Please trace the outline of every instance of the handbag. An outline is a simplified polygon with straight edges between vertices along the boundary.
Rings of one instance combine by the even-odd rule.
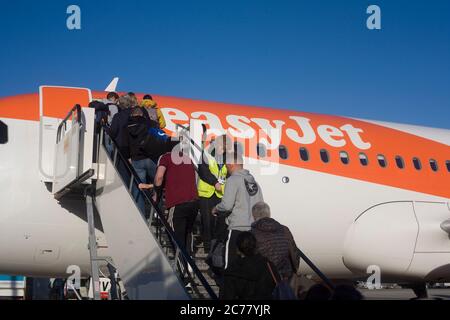
[[[297,299],[302,299],[306,294],[311,287],[317,283],[304,275],[300,274],[300,265],[298,269],[296,272],[295,271],[289,280],[289,284],[295,295],[296,295]]]
[[[277,280],[271,266],[269,262],[267,262],[267,265],[274,281],[275,283],[275,287],[272,293],[272,296],[274,300],[296,300],[297,298],[288,281],[286,280],[277,281]]]
[[[212,241],[211,239],[211,250],[207,257],[205,262],[212,268],[224,269],[225,265],[225,246],[223,242],[217,239],[213,239]]]
[[[292,275],[289,280],[289,284],[296,297],[299,299],[309,290],[309,288],[315,284],[315,282],[309,279],[304,275],[300,274],[300,264],[301,260],[296,261],[298,256],[295,251],[298,250],[294,243],[291,243],[289,250],[289,259],[291,263],[292,268],[294,271]],[[285,236],[289,241],[291,237],[287,233],[287,229],[285,229]],[[298,261],[298,266],[296,265]]]

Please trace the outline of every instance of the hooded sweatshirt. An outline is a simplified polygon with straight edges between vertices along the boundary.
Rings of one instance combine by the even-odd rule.
[[[297,270],[300,257],[298,253],[296,244],[291,233],[288,228],[271,218],[263,218],[253,223],[251,231],[257,240],[257,248],[259,253],[271,261],[276,267],[278,272],[284,277],[289,277]]]
[[[221,202],[216,207],[219,212],[230,213],[226,219],[226,221],[229,230],[249,231],[254,220],[252,214],[252,208],[257,202],[264,201],[261,188],[254,178],[248,170],[243,169],[233,173],[227,180],[224,195]]]
[[[149,127],[147,122],[145,118],[141,116],[136,117],[131,117],[129,121],[128,128],[129,138],[130,156],[133,161],[136,161],[148,158],[141,146],[141,142],[145,139],[148,134]]]

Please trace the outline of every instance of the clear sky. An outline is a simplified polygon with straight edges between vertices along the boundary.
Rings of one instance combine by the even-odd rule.
[[[0,1],[0,96],[36,92],[40,84],[83,86],[102,91],[114,76],[120,76],[119,90],[124,91],[147,92],[157,94],[289,109],[450,128],[450,0],[372,0],[297,0],[293,1],[273,0],[186,0],[182,1],[162,0],[72,0]],[[369,31],[366,27],[366,9],[371,3],[380,6],[382,15],[382,30]],[[66,9],[71,3],[81,7],[81,31],[69,31],[66,26]]]

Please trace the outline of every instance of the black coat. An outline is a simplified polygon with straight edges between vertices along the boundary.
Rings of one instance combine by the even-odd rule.
[[[128,133],[128,140],[130,155],[131,159],[135,161],[150,158],[153,162],[157,163],[161,155],[171,151],[175,145],[179,143],[178,141],[172,141],[169,138],[167,141],[160,139],[149,133],[150,126],[147,120],[143,117],[131,117],[129,121],[127,129]]]
[[[109,130],[109,134],[116,142],[118,144],[119,150],[125,158],[130,158],[129,137],[128,126],[130,119],[132,108],[128,108],[126,109],[119,109],[119,112],[114,116]],[[150,127],[155,124],[150,119],[147,110],[144,108],[142,108],[148,126]]]
[[[280,280],[279,276],[274,265],[272,264],[265,258],[258,254],[253,256],[241,258],[237,258],[224,272],[224,280],[223,291],[221,294],[221,298],[225,300],[269,300],[273,299],[272,294],[275,287],[275,282],[269,270],[268,263],[270,263],[275,276],[278,282]]]
[[[144,159],[149,158],[149,157],[144,151],[142,147],[143,142],[149,134],[149,127],[148,123],[144,117],[131,117],[128,123],[127,129],[128,131],[128,140],[130,156],[133,161],[136,161]]]

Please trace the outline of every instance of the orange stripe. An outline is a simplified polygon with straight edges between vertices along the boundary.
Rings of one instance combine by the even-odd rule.
[[[24,120],[39,121],[39,94],[27,94],[17,96],[2,98],[0,100],[0,118],[8,118],[13,119]]]
[[[211,102],[161,97],[155,97],[161,107],[176,107],[188,114],[199,110],[208,111],[217,115],[226,129],[226,116],[230,114],[243,115],[249,118],[261,118],[282,120],[287,124],[284,126],[281,144],[286,146],[289,151],[289,158],[285,160],[280,159],[281,164],[302,168],[404,189],[450,198],[450,175],[445,166],[445,162],[450,159],[450,147],[444,144],[407,133],[378,125],[342,117],[313,114],[274,109],[252,107]],[[285,133],[285,128],[291,128],[299,130],[297,123],[290,119],[289,116],[297,116],[309,118],[314,129],[321,125],[329,125],[339,128],[344,125],[351,124],[355,127],[363,129],[362,138],[373,146],[368,150],[360,150],[350,143],[346,136],[347,144],[344,148],[331,147],[319,138],[312,145],[304,145],[309,151],[311,158],[309,162],[301,162],[299,155],[300,145],[288,138]],[[327,149],[330,154],[331,161],[326,164],[320,160],[320,149]],[[346,166],[339,160],[339,151],[346,151],[350,158],[350,163]],[[359,152],[365,152],[369,158],[369,166],[363,167],[359,161]],[[388,165],[385,169],[378,165],[377,154],[383,154],[387,159]],[[405,169],[398,169],[394,161],[397,155],[402,156],[405,162]],[[422,163],[422,170],[418,171],[413,167],[412,157],[419,157]],[[434,159],[438,162],[439,168],[438,172],[432,172],[429,163],[429,159]],[[252,122],[251,126],[255,129],[260,128]],[[248,148],[245,155],[249,155]]]
[[[247,106],[159,96],[153,96],[161,107],[167,107],[176,108],[184,112],[189,116],[192,112],[201,111],[211,112],[219,117],[223,126],[227,129],[226,116],[232,114],[245,116],[251,118],[277,119],[285,122],[281,143],[289,149],[289,159],[285,160],[280,159],[280,163],[287,165],[369,182],[450,198],[450,175],[445,167],[445,161],[450,160],[450,147],[444,144],[407,133],[367,122],[334,116],[330,116]],[[364,141],[370,142],[372,146],[369,150],[360,150],[355,147],[346,135],[347,146],[341,148],[334,148],[322,141],[318,135],[315,143],[308,145],[304,145],[309,151],[311,158],[309,162],[301,162],[298,152],[300,146],[285,135],[286,128],[300,130],[296,122],[290,119],[290,115],[311,118],[311,125],[315,130],[320,125],[329,125],[339,128],[344,125],[350,124],[365,131],[361,135]],[[38,94],[0,99],[0,117],[29,120],[39,120],[38,103]],[[320,160],[319,152],[322,148],[327,149],[330,155],[331,160],[327,165]],[[365,152],[369,158],[369,166],[365,167],[361,166],[358,156],[359,152]],[[382,168],[377,164],[377,154],[382,154],[388,159],[388,168]],[[346,151],[350,157],[350,164],[343,165],[339,159],[339,151]],[[398,169],[395,163],[395,155],[402,156],[406,165],[405,169]],[[422,163],[422,170],[418,171],[413,168],[412,157],[419,157]],[[432,158],[438,161],[439,171],[435,172],[431,171],[428,160]],[[93,92],[94,97],[104,98],[105,92]],[[254,123],[250,123],[255,130],[260,128]],[[254,156],[254,149],[250,155],[247,149],[246,156]],[[61,109],[62,114],[67,113],[68,108]],[[138,94],[138,98],[142,99],[143,94]]]

